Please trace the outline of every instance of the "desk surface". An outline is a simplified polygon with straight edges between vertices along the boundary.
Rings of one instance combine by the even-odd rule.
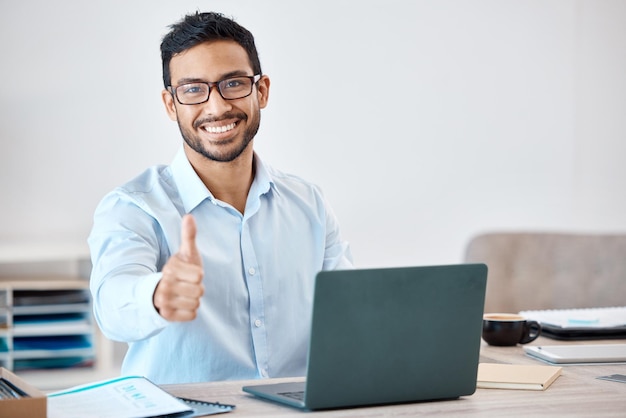
[[[368,407],[314,412],[315,416],[334,417],[405,417],[421,415],[478,417],[493,416],[573,416],[588,417],[608,416],[623,417],[626,413],[626,384],[595,379],[596,377],[613,374],[626,374],[626,364],[579,365],[563,366],[562,375],[545,391],[510,390],[494,389],[477,389],[473,395],[453,400],[396,405]],[[238,381],[169,385],[162,386],[167,391],[178,396],[236,405],[236,410],[221,416],[225,417],[296,417],[307,413],[295,409],[259,399],[242,391],[241,387],[246,384],[252,384],[261,382],[257,381]],[[521,346],[511,347],[492,347],[483,343],[481,350],[481,362],[520,364],[544,364],[525,355]],[[544,338],[540,338],[530,345],[567,344],[571,343]],[[624,343],[624,339],[611,341],[578,341],[573,344],[596,343]],[[272,379],[278,382],[296,379]]]

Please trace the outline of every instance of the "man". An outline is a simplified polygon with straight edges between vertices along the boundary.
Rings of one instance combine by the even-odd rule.
[[[305,375],[314,276],[321,270],[353,267],[348,244],[341,238],[337,221],[318,188],[297,177],[279,171],[263,163],[252,147],[260,122],[260,112],[268,103],[270,80],[262,72],[252,33],[218,13],[195,13],[172,26],[161,45],[164,87],[162,98],[169,117],[178,123],[183,140],[181,149],[169,166],[155,166],[105,196],[96,210],[89,240],[93,265],[91,284],[96,320],[107,338],[129,343],[121,374],[142,374],[158,384]]]

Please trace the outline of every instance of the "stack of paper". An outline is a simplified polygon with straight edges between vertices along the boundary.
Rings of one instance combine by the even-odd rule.
[[[588,327],[589,328],[605,328],[626,326],[626,307],[608,307],[604,308],[570,309],[523,311],[518,313],[526,318],[536,320],[543,324],[550,324],[565,328],[571,327],[576,328]]]

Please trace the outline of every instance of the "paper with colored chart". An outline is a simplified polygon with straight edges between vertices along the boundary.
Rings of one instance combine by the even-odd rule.
[[[48,395],[48,418],[85,418],[89,417],[100,418],[134,418],[183,413],[188,410],[191,415],[194,410],[175,397],[169,394],[144,377],[128,376],[75,387],[62,391],[52,393]]]

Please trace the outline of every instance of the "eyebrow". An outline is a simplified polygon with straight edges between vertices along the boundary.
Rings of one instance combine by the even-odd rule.
[[[236,70],[224,74],[217,80],[214,82],[218,82],[229,78],[243,76],[249,77],[250,75],[247,74],[247,71],[241,70]],[[201,82],[209,82],[205,79],[202,78],[186,77],[178,80],[177,86],[185,84]]]

